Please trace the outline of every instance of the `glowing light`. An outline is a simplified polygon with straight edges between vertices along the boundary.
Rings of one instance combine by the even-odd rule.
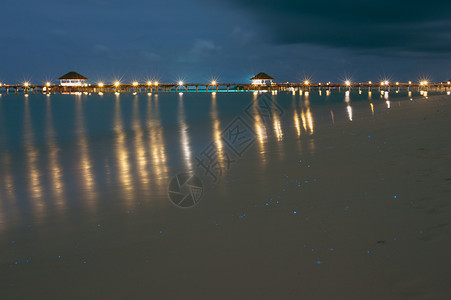
[[[147,83],[148,86],[152,85],[152,83],[153,82],[149,81]]]
[[[412,81],[407,82],[409,83],[410,86],[412,83]]]
[[[212,85],[216,85],[218,83],[216,81],[212,81],[211,83]]]
[[[304,83],[305,85],[309,85],[309,81],[305,81]]]
[[[396,85],[399,85],[399,82],[396,82]]]
[[[180,97],[182,94],[183,96],[183,92],[179,92]]]
[[[447,83],[449,86],[451,83],[449,80]],[[0,85],[1,87],[1,82]]]
[[[48,87],[52,84],[49,82],[47,82],[46,85]]]
[[[133,86],[136,86],[134,87],[138,86],[139,83],[137,82],[133,82]]]
[[[26,87],[30,86],[29,85],[29,82],[25,82],[24,85]]]
[[[372,84],[372,81],[367,82],[370,84]]]
[[[99,83],[98,84],[99,87],[104,87],[104,83],[101,82]]]
[[[183,81],[179,81],[178,84],[180,86],[181,86],[185,83]]]
[[[120,82],[118,81],[116,81],[114,85],[117,87],[120,86]]]
[[[158,81],[155,81],[154,85],[157,86],[159,85]]]
[[[351,84],[352,83],[348,80],[345,81],[346,86],[350,86]]]

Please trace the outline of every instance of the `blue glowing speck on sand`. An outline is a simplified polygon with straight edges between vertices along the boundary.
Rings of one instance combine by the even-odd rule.
[[[59,255],[58,258],[61,259],[61,255]]]
[[[318,264],[322,264],[324,262],[320,261],[315,262]]]
[[[164,231],[160,230],[159,233],[162,234],[163,232]]]
[[[293,211],[293,214],[297,214],[297,211]]]
[[[397,195],[394,195],[395,200],[397,197]]]
[[[334,251],[334,248],[330,248],[330,251]]]
[[[372,136],[368,135],[368,139],[372,138],[370,137]]]
[[[369,255],[370,251],[370,250],[368,250],[367,252]]]
[[[11,241],[12,244],[15,244],[15,241]]]
[[[314,250],[316,249],[311,249],[312,252],[316,251]]]

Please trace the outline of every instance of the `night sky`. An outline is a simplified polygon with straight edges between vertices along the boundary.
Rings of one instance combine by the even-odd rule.
[[[80,0],[76,1],[56,0],[11,0],[3,3],[0,26],[2,30],[0,82],[15,83],[26,81],[40,83],[55,79],[69,71],[76,71],[90,78],[92,82],[102,81],[109,82],[120,79],[124,82],[135,80],[144,81],[154,79],[163,82],[208,82],[214,78],[222,82],[247,82],[252,75],[262,71],[272,75],[279,82],[287,81],[296,82],[304,80],[341,82],[348,78],[355,82],[386,79],[400,81],[427,79],[433,81],[443,81],[451,79],[451,1],[401,1],[397,0],[367,1],[347,0],[314,2],[310,1],[226,0],[211,1],[203,0],[152,0]]]

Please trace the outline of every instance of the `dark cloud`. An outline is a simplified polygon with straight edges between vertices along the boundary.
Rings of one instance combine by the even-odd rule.
[[[451,19],[448,15],[451,7],[451,1],[410,2],[397,0],[374,2],[357,0],[309,2],[305,1],[231,0],[212,1],[206,0],[185,1],[181,0],[78,0],[19,0],[5,2],[4,13],[0,19],[0,28],[4,29],[0,56],[3,62],[0,74],[1,81],[16,82],[25,78],[46,82],[48,73],[57,76],[74,69],[92,78],[110,82],[116,78],[127,80],[154,78],[171,82],[182,76],[187,81],[204,81],[216,76],[222,81],[245,82],[256,73],[263,71],[273,75],[280,81],[301,80],[306,74],[320,81],[337,80],[350,73],[354,80],[374,80],[381,74],[392,74],[396,80],[415,80],[418,74],[432,74],[441,80],[448,79],[451,65]]]
[[[451,1],[403,1],[397,0],[365,1],[353,0],[337,1],[325,0],[320,2],[283,0],[277,1],[262,0],[258,2],[251,0],[226,0],[232,6],[244,9],[256,18],[258,22],[265,26],[270,33],[271,39],[275,44],[294,44],[299,43],[320,45],[360,50],[364,49],[370,51],[375,50],[382,54],[384,49],[393,52],[394,50],[401,51],[435,53],[448,52],[451,45],[451,39],[449,28],[451,28],[451,19],[449,15],[451,8]]]

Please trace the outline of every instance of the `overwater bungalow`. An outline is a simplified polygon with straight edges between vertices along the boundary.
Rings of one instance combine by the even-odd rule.
[[[64,75],[57,79],[60,81],[60,86],[83,86],[85,85],[88,78],[78,73],[72,71]]]
[[[274,78],[265,73],[261,72],[250,79],[254,85],[269,85],[273,84],[273,82]]]

